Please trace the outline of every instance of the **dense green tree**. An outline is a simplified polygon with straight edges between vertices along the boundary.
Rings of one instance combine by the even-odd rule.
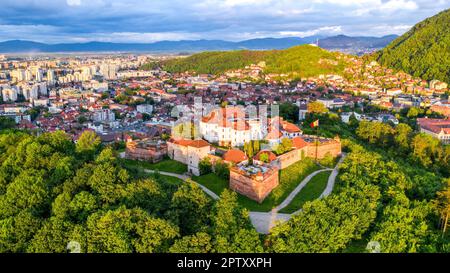
[[[432,211],[432,209],[430,205],[424,202],[411,202],[407,200],[404,200],[400,203],[394,203],[386,206],[381,217],[381,221],[377,224],[375,233],[371,236],[371,241],[377,241],[380,243],[382,252],[391,253],[414,252],[426,251],[430,242],[433,240],[429,225],[427,223],[426,219]]]
[[[215,205],[212,220],[212,232],[214,240],[214,247],[216,252],[220,253],[263,252],[263,248],[258,234],[251,225],[248,215],[248,211],[240,207],[237,202],[237,194],[226,189],[221,195],[219,200]]]
[[[8,117],[6,117],[0,116],[0,130],[9,129],[16,127],[14,126],[16,125],[14,120]]]
[[[192,71],[201,74],[217,74],[229,70],[242,68],[253,63],[257,63],[263,59],[270,52],[258,51],[251,51],[243,50],[241,51],[213,52],[205,52],[193,55],[186,58],[170,60],[163,64],[164,69],[170,72],[181,72]]]
[[[170,247],[169,252],[174,253],[211,253],[213,250],[212,239],[210,235],[204,232],[199,232],[193,235],[185,236],[178,240]]]
[[[356,134],[362,139],[367,140],[371,144],[376,144],[380,146],[384,147],[392,143],[392,137],[394,133],[394,129],[390,125],[383,123],[379,122],[361,121],[357,130],[356,129]]]
[[[8,185],[6,192],[3,196],[0,197],[0,218],[14,215],[18,213],[22,210],[28,209],[39,210],[44,206],[45,206],[49,199],[49,193],[44,180],[42,173],[31,169],[27,170],[24,170],[21,174],[16,177],[12,183]]]
[[[188,182],[181,185],[173,195],[170,206],[174,221],[178,224],[181,229],[182,234],[192,234],[200,230],[209,225],[209,214],[212,207],[212,203],[209,197],[205,194],[201,188],[192,182]]]
[[[88,182],[90,187],[96,192],[98,193],[101,201],[107,203],[111,204],[115,202],[126,194],[126,185],[128,181],[129,176],[126,170],[118,168],[109,163],[105,163],[99,165],[95,167],[93,173]]]
[[[71,217],[79,222],[84,222],[90,214],[96,211],[99,207],[99,202],[96,196],[86,191],[81,191],[80,193],[76,194],[70,202],[68,207],[69,207]]]
[[[47,220],[35,235],[31,241],[27,251],[37,253],[62,253],[67,252],[67,246],[72,239],[73,234],[71,233],[75,230],[75,225],[68,221],[56,217],[52,217]]]
[[[426,167],[428,167],[432,165],[436,157],[437,157],[440,145],[439,140],[427,134],[421,133],[415,136],[412,140],[411,146],[412,152],[412,156],[414,160]]]
[[[228,181],[230,173],[229,168],[229,164],[226,163],[221,160],[217,160],[214,165],[214,171],[217,176],[224,178]]]
[[[267,163],[269,163],[269,155],[266,153],[262,153],[260,156],[259,160],[262,162]]]
[[[28,246],[29,242],[40,228],[41,222],[42,220],[31,213],[30,210],[23,210],[15,216],[13,216],[0,220],[0,253],[11,252],[25,252]]]
[[[253,153],[256,154],[261,150],[261,144],[259,140],[253,140],[251,141],[253,148]]]
[[[420,113],[420,109],[416,107],[411,107],[408,112],[407,115],[408,118],[414,118],[418,117]]]
[[[351,114],[350,118],[349,119],[349,125],[352,129],[356,130],[357,127],[358,129],[359,122],[356,117],[355,114]]]
[[[280,104],[279,108],[280,114],[281,117],[286,120],[292,122],[298,122],[299,118],[299,108],[296,104],[287,102]]]
[[[114,210],[100,211],[89,216],[87,223],[87,251],[97,253],[129,253],[133,252],[150,253],[155,253],[167,251],[171,243],[178,235],[178,229],[167,221],[151,217],[148,213],[140,209],[127,209],[124,207],[120,207]]]
[[[211,159],[208,157],[204,157],[199,163],[199,167],[200,175],[204,175],[208,174],[212,172],[212,166]]]
[[[434,202],[434,203],[438,210],[440,214],[440,221],[439,225],[445,235],[445,232],[446,234],[449,223],[450,209],[450,178],[447,178],[443,189],[437,193],[437,198]]]
[[[308,111],[308,113],[319,114],[327,113],[329,111],[323,103],[319,102],[310,102],[312,103],[308,103],[307,107]]]
[[[273,149],[274,152],[278,155],[284,154],[285,153],[291,150],[292,150],[293,144],[292,145],[292,140],[288,138],[283,138],[279,144],[274,146]]]
[[[297,253],[310,252],[335,252],[343,248],[353,239],[359,239],[367,230],[375,218],[380,193],[376,186],[364,186],[360,189],[350,189],[324,199],[306,203],[303,208],[302,212],[297,215],[293,216],[291,220],[282,225],[275,227],[268,238],[273,252],[293,252]]]
[[[394,142],[401,151],[406,152],[409,150],[410,141],[412,132],[412,128],[406,124],[402,123],[400,123],[395,129]]]
[[[76,145],[76,149],[77,153],[85,155],[87,154],[92,155],[96,152],[97,152],[99,147],[101,143],[100,137],[94,132],[92,131],[84,131],[78,140]]]
[[[121,202],[130,208],[139,207],[144,209],[153,214],[160,216],[164,211],[168,207],[170,202],[168,194],[158,182],[153,178],[145,178],[147,179],[142,179],[128,183],[125,188],[125,192]]]

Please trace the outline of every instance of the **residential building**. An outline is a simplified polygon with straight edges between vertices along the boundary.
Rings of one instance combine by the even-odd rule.
[[[194,175],[200,175],[199,162],[204,158],[211,154],[212,149],[211,145],[207,142],[203,140],[185,140],[183,139],[177,140],[172,139],[167,142],[167,150],[168,156],[172,159],[180,162],[187,165],[188,169],[188,172]]]
[[[428,134],[438,139],[444,144],[450,144],[450,119],[434,119],[422,118],[418,118],[417,121],[418,124],[421,132]]]
[[[114,112],[109,109],[101,109],[95,111],[93,117],[94,122],[111,122],[115,121],[115,116]]]
[[[136,108],[137,112],[142,113],[148,114],[152,114],[153,110],[153,105],[149,104],[140,104],[142,105],[137,105]]]

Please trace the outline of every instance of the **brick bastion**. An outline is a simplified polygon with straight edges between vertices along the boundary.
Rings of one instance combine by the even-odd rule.
[[[229,185],[231,189],[247,197],[260,203],[268,196],[273,189],[279,185],[279,175],[278,168],[267,165],[252,165],[248,166],[245,164],[240,164],[230,168],[230,176]]]

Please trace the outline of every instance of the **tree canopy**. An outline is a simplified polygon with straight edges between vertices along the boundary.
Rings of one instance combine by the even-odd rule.
[[[408,73],[426,80],[430,80],[437,79],[445,82],[450,83],[450,72],[448,68],[450,64],[450,8],[415,25],[411,30],[395,40],[379,54],[378,60],[383,64]]]

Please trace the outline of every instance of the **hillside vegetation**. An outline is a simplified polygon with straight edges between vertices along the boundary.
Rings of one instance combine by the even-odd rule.
[[[239,51],[217,52],[207,52],[196,54],[186,58],[167,61],[164,65],[164,69],[170,72],[184,72],[189,71],[201,74],[219,74],[231,70],[240,69],[251,64],[256,64],[264,60],[267,66],[264,70],[265,73],[285,74],[293,76],[306,77],[332,73],[341,73],[345,67],[345,63],[338,58],[339,53],[332,53],[314,46],[302,45],[283,50],[261,51],[251,51],[243,50]]]
[[[303,45],[275,52],[266,58],[267,68],[265,69],[265,73],[285,74],[289,74],[293,76],[307,77],[320,75],[321,74],[331,74],[335,73],[338,74],[342,73],[345,67],[345,63],[338,58],[339,54],[327,51],[317,47],[307,45]]]
[[[418,77],[428,80],[438,79],[450,83],[450,9],[440,13],[417,24],[409,31],[402,36],[395,40],[379,54],[378,59],[384,65],[399,69]]]
[[[239,51],[227,51],[205,52],[193,55],[186,58],[169,60],[164,65],[164,69],[170,72],[175,73],[190,71],[201,74],[218,74],[230,70],[242,68],[253,63],[257,63],[265,59],[272,52],[268,51],[257,51],[241,50]]]

